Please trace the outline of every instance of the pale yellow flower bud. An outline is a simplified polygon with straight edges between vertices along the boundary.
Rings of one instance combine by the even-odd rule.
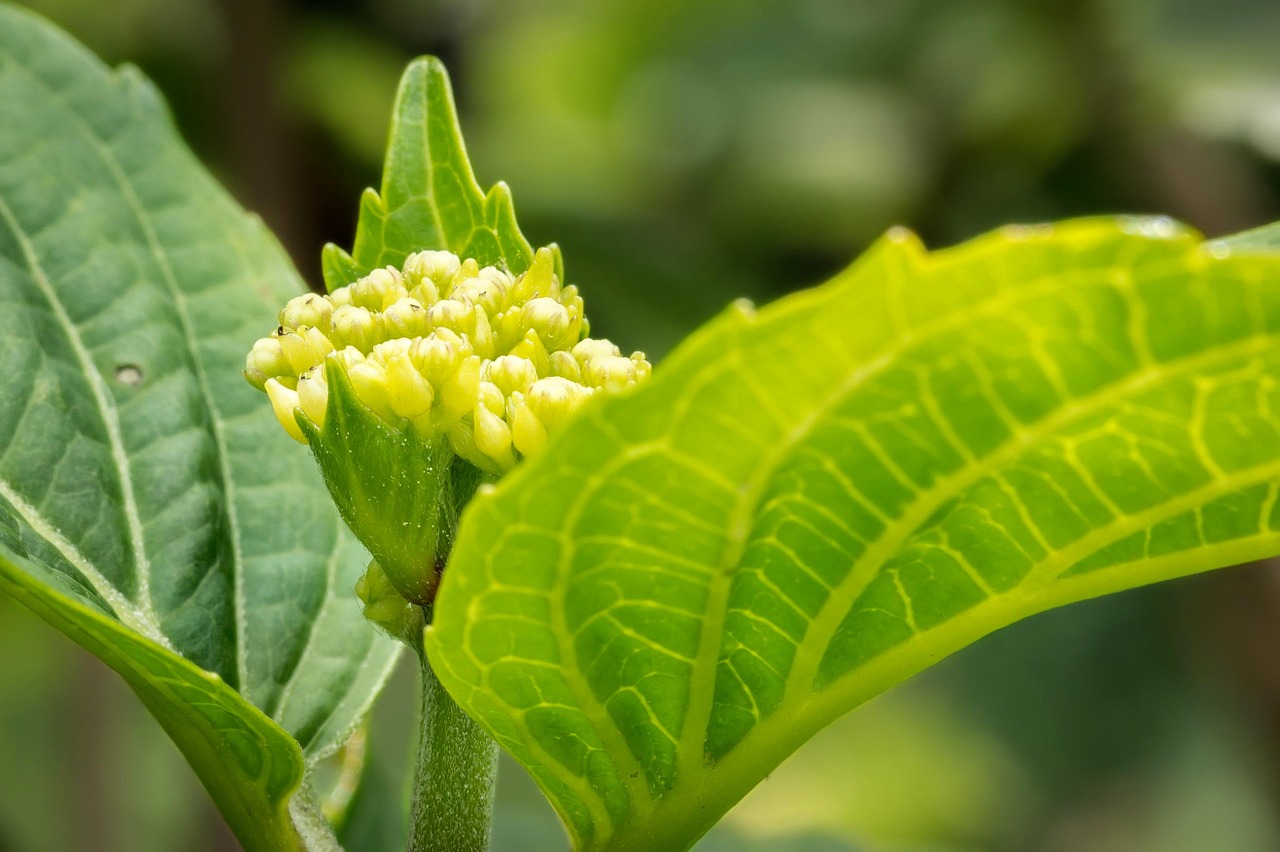
[[[592,339],[588,338],[580,341],[572,347],[572,354],[584,368],[587,362],[598,358],[615,357],[620,355],[620,349],[607,340]]]
[[[318,328],[323,334],[328,335],[331,329],[330,323],[334,307],[330,301],[314,294],[307,294],[290,300],[279,314],[280,325],[287,329],[298,329],[305,326]]]
[[[334,360],[341,364],[344,369],[349,370],[351,366],[364,360],[366,356],[356,348],[348,346],[328,355],[326,360]]]
[[[530,329],[519,343],[512,347],[509,354],[531,360],[540,375],[548,374],[550,369],[549,355],[545,346],[535,331]]]
[[[582,378],[582,373],[580,365],[570,352],[561,350],[549,354],[549,375],[565,378],[575,382],[580,382]]]
[[[368,352],[377,341],[378,324],[372,311],[367,308],[355,305],[342,305],[335,310],[332,319],[332,341],[335,348],[352,347],[362,352]]]
[[[308,369],[321,363],[327,353],[333,351],[333,346],[328,337],[317,328],[303,327],[280,336],[278,342],[295,376],[300,375]]]
[[[480,358],[472,356],[464,360],[455,372],[440,387],[438,422],[441,426],[448,426],[458,421],[477,404],[479,393]]]
[[[355,298],[355,304],[363,306],[372,311],[381,311],[407,294],[400,271],[388,267],[374,270],[355,284],[351,285]]]
[[[585,364],[583,369],[585,383],[594,388],[601,388],[610,392],[618,392],[634,385],[637,380],[636,363],[629,358],[618,356],[595,358]]]
[[[496,354],[494,336],[486,313],[483,308],[477,305],[473,309],[472,331],[470,337],[475,353],[482,358],[491,358]]]
[[[472,354],[469,344],[462,338],[447,329],[441,329],[433,332],[430,336],[412,341],[409,352],[414,363],[426,378],[435,386],[440,387],[456,372],[464,360]]]
[[[481,380],[478,387],[478,404],[497,416],[501,417],[505,414],[506,404],[506,398],[501,389],[491,382]]]
[[[513,287],[512,298],[514,302],[525,302],[538,297],[548,297],[555,298],[558,294],[558,286],[554,273],[554,256],[550,248],[539,248],[530,268],[518,278]]]
[[[299,397],[297,392],[286,387],[275,379],[268,379],[264,387],[270,401],[274,413],[277,419],[289,435],[301,443],[307,443],[306,438],[296,420],[295,412],[299,405]]]
[[[562,349],[576,341],[576,331],[568,310],[556,300],[548,297],[534,298],[526,303],[522,311],[522,322],[536,333],[548,350]]]
[[[444,299],[429,307],[427,311],[429,325],[433,329],[445,328],[459,334],[471,334],[474,330],[474,314],[469,305],[461,301],[450,299]]]
[[[482,377],[497,386],[503,394],[509,395],[516,392],[524,393],[538,378],[537,371],[532,361],[518,356],[505,355],[485,363],[486,368],[482,372]]]
[[[387,307],[383,314],[382,334],[388,337],[409,339],[425,335],[429,330],[426,311],[421,303],[411,297],[404,297]]]
[[[413,364],[408,354],[398,354],[387,360],[386,378],[391,408],[400,417],[412,420],[428,413],[434,400],[434,393],[431,386]]]
[[[271,337],[257,340],[246,358],[245,376],[257,389],[264,389],[266,380],[292,374],[292,369],[277,338]]]
[[[593,393],[592,389],[560,377],[550,377],[537,380],[525,396],[525,403],[541,423],[549,430],[556,428],[585,402]]]
[[[652,376],[652,365],[643,351],[635,351],[630,357],[634,365],[635,375],[637,382],[646,380]]]
[[[491,267],[485,267],[478,276],[460,282],[450,291],[449,299],[460,301],[482,308],[487,314],[494,315],[506,308],[512,281],[509,275]]]
[[[434,301],[439,298],[439,290],[451,283],[458,272],[461,265],[460,259],[450,252],[440,251],[423,251],[409,255],[406,259],[403,269],[406,285],[412,288],[427,285],[433,290],[437,291]]]
[[[476,448],[490,463],[481,465],[502,473],[515,465],[515,458],[512,451],[512,439],[510,427],[500,416],[481,404],[475,409],[473,423],[473,437]]]
[[[297,390],[298,402],[299,406],[308,419],[319,428],[323,428],[325,422],[328,402],[328,386],[325,378],[323,364],[310,369],[299,377]]]
[[[527,457],[540,451],[545,446],[548,436],[546,428],[532,411],[525,401],[523,394],[516,393],[511,396],[508,411],[508,420],[511,424],[512,440],[513,445],[523,456]]]
[[[352,365],[348,370],[348,377],[353,390],[360,402],[388,423],[395,423],[396,416],[392,407],[387,382],[386,368],[374,360],[365,360]]]

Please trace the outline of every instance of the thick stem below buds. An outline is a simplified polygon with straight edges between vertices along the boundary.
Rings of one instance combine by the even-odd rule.
[[[421,698],[419,722],[419,740],[411,805],[411,833],[407,852],[485,852],[488,847],[497,770],[498,746],[485,731],[461,710],[440,684],[425,656],[420,654]]]

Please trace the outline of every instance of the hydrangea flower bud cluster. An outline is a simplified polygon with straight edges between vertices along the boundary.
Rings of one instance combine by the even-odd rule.
[[[590,339],[578,290],[557,281],[551,250],[541,249],[529,270],[518,276],[442,251],[425,251],[408,256],[402,269],[382,268],[326,296],[306,295],[291,300],[280,313],[278,329],[256,343],[247,357],[245,375],[253,385],[265,391],[282,426],[295,440],[308,441],[296,412],[323,429],[330,395],[326,365],[340,366],[362,406],[393,427],[408,425],[426,442],[445,435],[455,453],[490,474],[502,474],[521,458],[539,451],[555,428],[595,393],[621,391],[648,377],[652,367],[640,351],[624,357],[610,341]]]

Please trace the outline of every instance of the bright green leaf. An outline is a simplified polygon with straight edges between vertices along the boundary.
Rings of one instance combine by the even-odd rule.
[[[409,253],[429,249],[444,250],[519,274],[532,262],[533,250],[517,227],[510,191],[504,183],[495,184],[486,194],[478,185],[465,151],[447,74],[440,61],[427,56],[411,63],[401,80],[394,109],[381,193],[366,189],[362,198],[354,247],[350,255],[331,243],[325,247],[322,259],[326,283],[331,291],[374,269],[387,266],[400,267]]]
[[[539,455],[475,500],[465,513],[427,637],[429,657],[452,694],[530,771],[556,805],[581,849],[684,849],[799,745],[852,707],[994,630],[1052,606],[1280,553],[1280,257],[1222,256],[1167,220],[1085,220],[1038,228],[1010,228],[949,250],[929,254],[906,232],[894,232],[833,282],[760,310],[738,306],[689,339],[636,394],[592,405]]]
[[[285,300],[303,289],[280,248],[258,221],[243,214],[181,145],[153,88],[131,68],[113,74],[70,40],[28,12],[0,5],[0,100],[5,118],[0,142],[0,585],[119,670],[179,744],[247,848],[285,849],[299,842],[285,810],[306,766],[343,743],[379,688],[394,657],[393,644],[364,624],[351,588],[368,557],[340,523],[310,460],[291,446],[240,373],[245,353]]]

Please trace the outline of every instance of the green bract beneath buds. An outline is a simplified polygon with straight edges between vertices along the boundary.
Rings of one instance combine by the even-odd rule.
[[[625,356],[609,341],[590,339],[578,289],[558,282],[551,250],[540,249],[528,271],[518,276],[440,250],[410,254],[401,269],[382,268],[326,296],[310,294],[292,299],[279,314],[279,328],[256,343],[246,359],[245,377],[268,395],[277,418],[290,436],[311,446],[338,507],[402,597],[420,604],[430,602],[457,513],[481,479],[497,477],[544,446],[550,434],[594,394],[620,392],[649,377],[652,368],[642,352]],[[469,474],[458,466],[457,458],[473,466]]]

